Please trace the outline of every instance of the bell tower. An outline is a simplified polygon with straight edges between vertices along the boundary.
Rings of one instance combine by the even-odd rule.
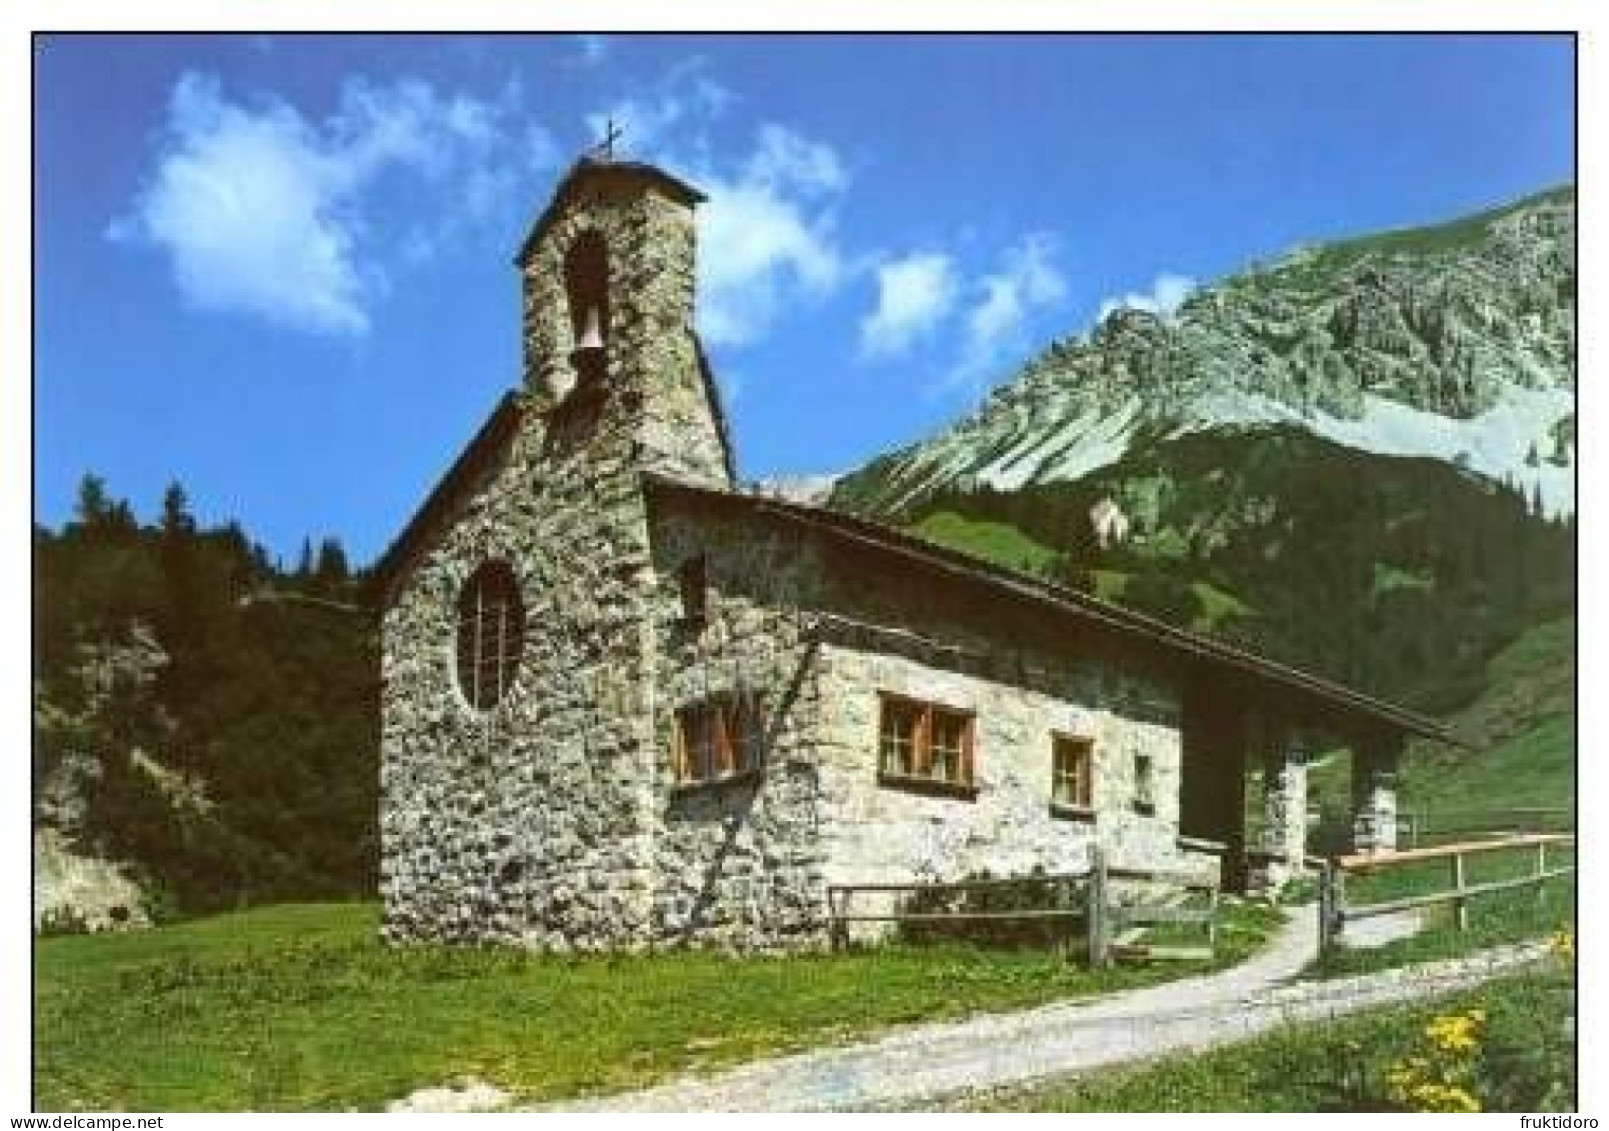
[[[615,159],[608,144],[581,158],[566,174],[515,258],[522,276],[524,383],[534,405],[548,418],[549,445],[568,456],[629,465],[705,485],[730,488],[733,480],[732,454],[717,391],[694,326],[697,206],[704,194],[653,165]]]

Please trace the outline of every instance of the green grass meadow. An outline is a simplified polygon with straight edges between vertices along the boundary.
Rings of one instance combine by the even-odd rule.
[[[37,939],[35,946],[35,1102],[41,1110],[373,1110],[416,1089],[476,1075],[530,1102],[644,1085],[684,1070],[707,1069],[782,1051],[842,1041],[891,1025],[1035,1005],[1198,973],[1204,965],[1182,963],[1091,972],[1042,951],[990,951],[954,946],[899,946],[787,958],[736,958],[691,951],[651,955],[557,956],[488,948],[382,947],[377,938],[378,910],[369,904],[279,905],[134,933]],[[1242,903],[1227,912],[1217,966],[1245,958],[1281,920],[1278,911]]]
[[[969,552],[1026,573],[1039,573],[1055,559],[1055,552],[1008,523],[970,519],[949,511],[938,511],[928,516],[911,528],[911,533],[931,541]]]

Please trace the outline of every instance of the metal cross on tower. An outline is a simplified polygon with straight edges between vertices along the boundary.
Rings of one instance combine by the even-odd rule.
[[[604,161],[614,161],[615,142],[623,135],[623,126],[616,124],[613,119],[606,119],[606,126],[603,137],[594,148],[594,153]]]

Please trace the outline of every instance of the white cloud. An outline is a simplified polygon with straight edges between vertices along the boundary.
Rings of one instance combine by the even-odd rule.
[[[768,125],[761,130],[754,147],[731,174],[709,168],[693,176],[710,197],[700,211],[700,331],[713,346],[740,346],[760,339],[790,302],[802,299],[818,299],[832,292],[845,277],[843,257],[835,239],[833,207],[848,182],[835,153],[825,144],[808,140],[782,126]]]
[[[1066,297],[1066,282],[1054,262],[1057,252],[1056,240],[1049,233],[1039,232],[1024,236],[1006,250],[1000,268],[979,280],[976,290],[977,298],[966,317],[960,358],[945,385],[976,384],[1013,349],[1021,348],[1028,319],[1035,313],[1056,306]]]
[[[1144,293],[1130,292],[1120,296],[1110,296],[1102,300],[1095,320],[1097,325],[1102,322],[1115,310],[1128,308],[1146,311],[1164,317],[1172,315],[1197,286],[1195,279],[1163,271],[1155,277],[1150,291]]]
[[[453,225],[494,212],[513,193],[514,177],[500,166],[508,104],[440,94],[426,82],[406,78],[384,86],[356,79],[344,86],[335,111],[321,122],[310,121],[282,99],[262,96],[249,104],[228,100],[216,79],[191,73],[175,84],[152,169],[128,212],[111,223],[110,238],[148,243],[166,252],[175,282],[186,301],[197,309],[245,313],[300,330],[333,334],[361,334],[369,328],[372,303],[387,287],[387,251],[409,261],[427,257]],[[439,227],[396,233],[395,248],[382,248],[378,226],[366,207],[380,179],[397,172],[436,186],[451,177],[455,190]]]
[[[809,139],[790,129],[776,124],[766,124],[759,130],[755,147],[744,162],[743,175],[745,181],[773,192],[795,191],[806,196],[830,195],[841,192],[847,187],[848,177],[836,152],[829,145]]]
[[[748,180],[723,181],[708,175],[701,180],[710,198],[700,211],[700,330],[709,343],[719,346],[747,345],[764,335],[790,297],[822,296],[834,289],[842,274],[842,262],[826,221],[810,216],[797,201],[774,189]]]
[[[948,255],[940,252],[920,252],[898,259],[885,261],[876,268],[878,295],[876,308],[860,323],[860,346],[863,357],[885,357],[903,353],[918,339],[930,333],[953,310],[958,294],[958,283],[953,263]]]

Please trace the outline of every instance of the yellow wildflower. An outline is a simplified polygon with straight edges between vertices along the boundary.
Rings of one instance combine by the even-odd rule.
[[[1437,1016],[1423,1030],[1435,1047],[1445,1052],[1456,1053],[1472,1052],[1479,1047],[1479,1028],[1483,1019],[1472,1014]]]
[[[1573,962],[1575,957],[1575,941],[1573,933],[1568,929],[1562,929],[1549,939],[1550,948],[1564,962]]]

